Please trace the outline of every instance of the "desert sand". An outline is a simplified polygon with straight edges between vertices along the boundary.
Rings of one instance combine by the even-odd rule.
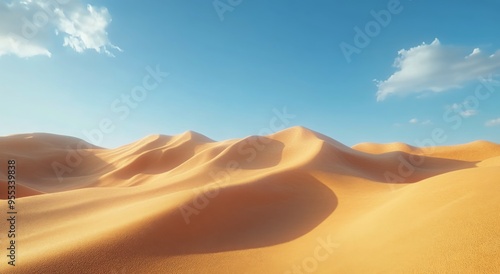
[[[100,148],[71,137],[37,133],[0,137],[0,218],[6,220],[7,161],[15,158],[17,174],[17,255],[15,268],[8,265],[6,256],[7,224],[2,220],[0,273],[324,273],[500,273],[500,145],[482,141],[462,145],[421,149],[399,143],[387,144],[366,143],[348,147],[326,136],[302,127],[293,127],[268,136],[257,136],[217,142],[193,131],[174,136],[154,135],[115,149]]]

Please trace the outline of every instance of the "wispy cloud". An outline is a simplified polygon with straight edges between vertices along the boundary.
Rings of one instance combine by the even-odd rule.
[[[423,125],[431,125],[432,124],[431,120],[426,120],[420,123]]]
[[[56,37],[62,37],[61,42],[63,46],[67,46],[80,53],[86,50],[91,50],[113,56],[111,50],[120,51],[122,50],[111,43],[106,30],[112,19],[106,7],[97,7],[84,3],[80,0],[49,1],[43,0],[20,0],[22,1],[0,2],[0,56],[11,54],[21,57],[28,57],[40,55],[49,56],[53,55],[48,47]]]
[[[460,115],[465,118],[468,118],[474,116],[478,114],[478,111],[474,109],[466,107],[466,102],[459,104],[456,103],[448,107],[452,110]]]
[[[413,125],[431,125],[432,123],[432,121],[430,120],[423,120],[423,121],[417,118],[412,118],[405,124]],[[400,123],[396,123],[392,125],[396,127],[400,127],[404,125],[404,124]]]
[[[474,116],[478,114],[478,111],[474,110],[467,110],[460,112],[460,115],[466,118]]]
[[[414,118],[412,119],[410,119],[409,122],[411,124],[416,124],[420,121],[418,119]]]
[[[391,95],[426,92],[424,91],[438,92],[461,87],[469,81],[500,71],[500,51],[490,55],[485,54],[478,48],[471,50],[464,50],[462,47],[442,45],[437,38],[430,44],[423,44],[406,50],[404,49],[400,50],[394,64],[397,71],[384,81],[376,81],[378,89],[377,94],[377,101],[382,101]]]
[[[485,126],[490,127],[496,126],[500,126],[500,118],[496,118],[498,119],[493,119],[486,122],[485,125]]]

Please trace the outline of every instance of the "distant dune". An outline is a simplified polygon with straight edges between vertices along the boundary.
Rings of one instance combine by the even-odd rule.
[[[326,136],[302,127],[295,127],[267,136],[256,136],[217,142],[193,131],[174,136],[152,135],[133,143],[114,149],[101,148],[72,137],[37,133],[0,137],[0,177],[1,219],[6,220],[7,196],[7,160],[16,160],[17,250],[16,267],[7,265],[7,223],[2,220],[0,273],[324,273],[500,273],[500,145],[484,141],[460,145],[422,149],[400,143],[384,144],[363,143],[350,148]]]

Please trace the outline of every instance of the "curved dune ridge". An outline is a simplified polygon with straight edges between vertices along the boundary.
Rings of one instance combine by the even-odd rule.
[[[0,137],[0,195],[2,205],[7,203],[7,160],[16,160],[17,252],[16,267],[8,266],[5,254],[1,253],[0,273],[500,273],[500,175],[500,145],[483,141],[455,146],[419,148],[400,143],[384,144],[363,143],[350,148],[326,136],[302,127],[294,127],[266,136],[254,136],[217,142],[195,132],[187,132],[176,136],[152,135],[133,143],[114,149],[101,148],[72,137],[37,133]],[[7,223],[2,221],[1,245],[7,241]],[[7,219],[3,209],[0,218]]]

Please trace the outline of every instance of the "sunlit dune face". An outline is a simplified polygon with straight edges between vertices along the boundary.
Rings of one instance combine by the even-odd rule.
[[[16,159],[16,240],[19,257],[14,273],[241,273],[242,269],[254,273],[362,273],[374,271],[403,273],[409,269],[417,269],[423,273],[439,272],[494,273],[499,271],[500,205],[496,196],[500,189],[500,145],[487,142],[476,142],[458,146],[436,147],[431,151],[398,143],[384,145],[364,143],[350,148],[328,137],[301,127],[294,127],[272,135],[216,142],[192,131],[176,136],[152,135],[131,144],[114,149],[101,149],[70,137],[51,135],[11,136],[0,139],[0,162]],[[9,179],[2,173],[0,188],[7,189]],[[2,203],[6,202],[9,196],[2,190]],[[7,265],[3,264],[0,268],[3,274]]]

